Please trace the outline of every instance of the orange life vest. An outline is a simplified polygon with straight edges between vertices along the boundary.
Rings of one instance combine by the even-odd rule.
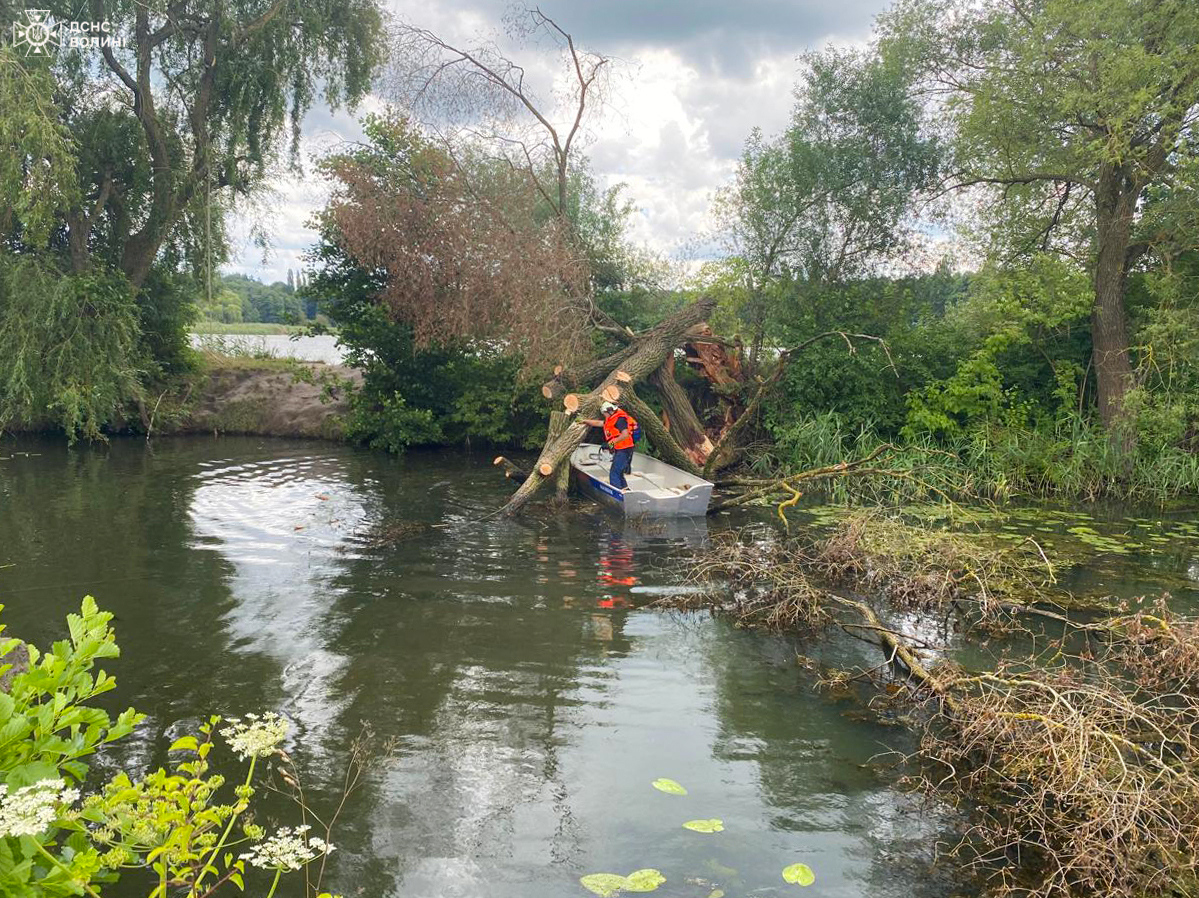
[[[618,450],[632,448],[634,444],[633,430],[637,422],[625,411],[618,409],[604,420],[603,427],[605,439],[609,441],[613,449]],[[616,424],[623,417],[626,422],[626,429],[622,432],[616,428]],[[614,439],[617,442],[611,443]]]

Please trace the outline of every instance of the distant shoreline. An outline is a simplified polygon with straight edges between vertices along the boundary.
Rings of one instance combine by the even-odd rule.
[[[243,323],[227,323],[211,321],[201,321],[195,323],[189,328],[190,332],[198,334],[260,335],[290,335],[302,333],[307,330],[308,325],[297,325],[274,323],[255,322]]]

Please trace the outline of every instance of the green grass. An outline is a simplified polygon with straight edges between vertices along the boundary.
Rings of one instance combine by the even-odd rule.
[[[303,332],[307,327],[303,325],[293,325],[270,323],[226,323],[210,321],[195,322],[191,329],[193,333],[204,334],[251,335],[289,335]]]

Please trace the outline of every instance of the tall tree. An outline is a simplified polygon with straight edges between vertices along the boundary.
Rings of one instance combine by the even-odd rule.
[[[829,50],[806,54],[791,125],[784,134],[770,140],[755,129],[747,141],[733,185],[721,193],[717,207],[735,267],[745,283],[753,360],[764,336],[771,286],[796,279],[817,288],[861,276],[902,249],[908,236],[907,219],[920,192],[934,180],[940,158],[940,143],[922,127],[921,111],[910,95],[906,69],[880,57],[875,50]]]
[[[932,117],[953,133],[955,153],[947,188],[975,188],[986,200],[994,243],[1010,256],[1048,250],[1064,253],[1085,267],[1093,279],[1093,361],[1101,419],[1114,438],[1127,449],[1134,443],[1123,400],[1132,383],[1132,360],[1125,297],[1130,271],[1148,254],[1168,251],[1199,221],[1191,196],[1199,181],[1199,146],[1194,129],[1199,110],[1199,4],[1186,0],[904,0],[883,21],[883,46],[893,62],[918,70]],[[1154,195],[1165,193],[1175,200],[1155,206]]]
[[[235,195],[249,195],[290,150],[296,160],[301,120],[319,94],[332,106],[363,97],[380,56],[381,17],[376,0],[162,0],[92,0],[88,3],[47,2],[51,14],[57,21],[106,21],[125,45],[75,50],[60,48],[54,69],[59,116],[78,142],[80,192],[63,219],[61,231],[75,271],[86,269],[97,255],[121,269],[135,289],[143,285],[163,248],[190,227],[193,243]],[[13,19],[18,13],[4,2],[4,18]]]

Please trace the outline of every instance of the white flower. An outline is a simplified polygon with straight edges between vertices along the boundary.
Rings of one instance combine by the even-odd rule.
[[[306,834],[311,827],[305,825],[292,828],[282,828],[274,835],[255,846],[252,851],[242,854],[240,858],[261,869],[290,871],[297,870],[318,857],[329,854],[335,850],[334,846],[317,837],[308,838]]]
[[[0,836],[35,836],[45,831],[57,818],[59,805],[70,805],[79,799],[79,790],[66,787],[62,779],[45,779],[10,793],[5,785],[0,784]]]
[[[244,720],[237,718],[229,718],[229,727],[219,730],[230,746],[235,751],[243,758],[270,756],[284,739],[288,729],[288,721],[274,712],[268,712],[263,715],[247,714]]]

